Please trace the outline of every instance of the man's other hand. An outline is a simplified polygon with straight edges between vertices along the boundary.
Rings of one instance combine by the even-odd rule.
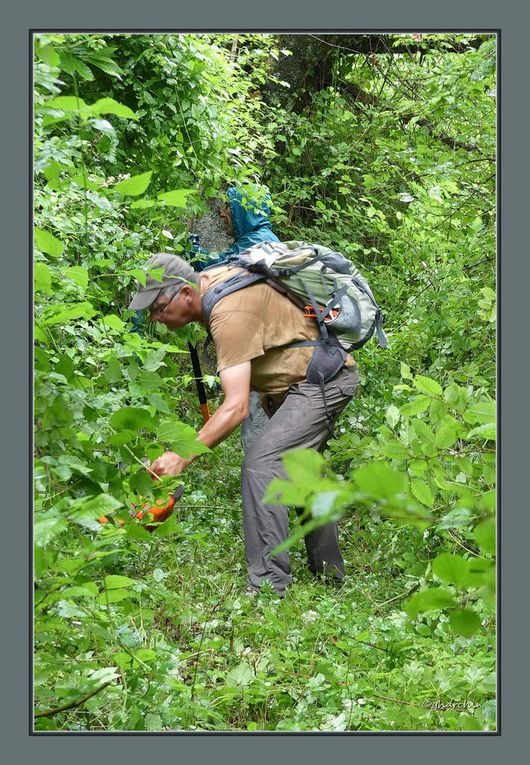
[[[168,451],[156,459],[150,466],[150,470],[160,476],[176,476],[183,472],[190,463],[190,459],[185,459],[170,451]]]

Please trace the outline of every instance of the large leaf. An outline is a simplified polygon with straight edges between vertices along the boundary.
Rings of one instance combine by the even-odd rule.
[[[111,426],[117,430],[126,430],[137,431],[144,428],[151,429],[154,424],[151,415],[147,409],[140,407],[124,407],[113,414],[109,421]]]
[[[470,424],[479,423],[491,423],[496,421],[496,405],[494,401],[481,401],[474,403],[467,408],[462,417]]]
[[[456,427],[451,422],[442,422],[440,427],[435,434],[435,446],[440,449],[453,447],[458,437]]]
[[[423,504],[431,508],[434,503],[434,498],[430,486],[425,481],[418,479],[413,479],[410,481],[411,491],[414,497]]]
[[[467,638],[470,637],[480,628],[481,624],[480,618],[474,610],[470,609],[456,609],[449,615],[449,621],[452,631]]]
[[[57,512],[51,511],[45,514],[37,514],[34,524],[34,535],[35,545],[39,547],[44,547],[55,537],[67,528],[66,520]]]
[[[435,576],[443,582],[448,584],[452,584],[458,587],[465,587],[468,579],[468,563],[462,556],[448,553],[440,553],[432,562],[432,569]]]
[[[442,388],[439,383],[432,378],[420,375],[416,375],[413,382],[414,386],[419,390],[424,393],[431,396],[442,396],[443,392]]]
[[[98,598],[98,604],[103,605],[119,602],[126,599],[130,598],[132,594],[128,589],[114,589],[110,590],[106,590],[100,594]]]
[[[371,497],[378,499],[386,499],[406,493],[406,479],[404,475],[383,462],[374,462],[358,469],[353,473],[353,477],[361,491]]]
[[[422,395],[418,395],[410,401],[402,405],[400,408],[401,413],[407,416],[416,415],[421,413],[425,411],[429,408],[431,402],[431,398],[427,396]]]
[[[196,431],[190,426],[177,420],[167,420],[162,422],[157,431],[157,436],[160,441],[169,445],[174,452],[184,458],[194,455],[201,454],[209,451],[208,447],[197,439]]]
[[[285,471],[288,477],[293,481],[297,483],[305,483],[309,484],[313,483],[320,478],[323,465],[323,458],[319,453],[312,449],[301,449],[288,452],[282,455],[282,460]]]
[[[66,267],[61,269],[62,274],[68,279],[74,282],[83,289],[87,288],[88,282],[88,273],[87,269],[81,266],[74,266],[70,267]]]
[[[489,518],[478,525],[474,530],[474,536],[480,548],[485,552],[491,554],[495,554],[496,538],[496,527],[494,518]]]
[[[77,500],[73,503],[71,519],[80,525],[94,531],[100,528],[96,518],[110,514],[122,506],[122,502],[110,495],[103,493],[98,495],[84,499]]]
[[[36,247],[42,252],[48,254],[53,257],[58,257],[64,252],[64,245],[59,239],[49,232],[37,227],[34,230],[34,239]]]
[[[41,325],[49,326],[59,324],[67,324],[77,319],[89,319],[97,312],[90,302],[85,302],[75,304],[67,307],[57,304],[47,309],[41,320]]]
[[[86,55],[86,60],[106,73],[116,77],[117,79],[121,79],[122,69],[110,57],[99,54]]]
[[[114,186],[111,190],[129,196],[136,196],[144,192],[148,187],[150,183],[152,175],[152,171],[148,171],[120,182]]]
[[[414,594],[408,601],[405,606],[405,611],[413,618],[420,612],[424,612],[432,610],[441,610],[455,605],[455,600],[453,595],[449,590],[441,588],[430,588]]]
[[[231,686],[240,686],[244,687],[249,685],[252,681],[254,674],[249,664],[245,661],[243,661],[233,669],[229,671],[226,677],[226,685]]]
[[[185,207],[187,203],[187,197],[194,192],[193,190],[187,189],[178,189],[180,190],[175,190],[158,194],[158,199],[166,204],[166,205],[178,207]]]
[[[88,107],[84,100],[75,96],[58,96],[48,100],[39,108],[64,111],[65,112],[77,112],[81,113],[87,111]]]
[[[96,116],[102,114],[113,114],[122,118],[137,120],[138,118],[133,110],[126,106],[109,97],[99,99],[87,109],[90,116]]]
[[[35,290],[44,292],[46,294],[53,294],[52,285],[52,273],[46,263],[38,262],[34,266],[34,282]]]
[[[400,412],[398,408],[394,405],[390,405],[386,410],[385,416],[386,420],[391,428],[394,428],[399,421],[400,417]]]
[[[114,589],[125,589],[130,587],[135,584],[135,580],[125,576],[121,575],[109,575],[104,578],[104,586],[107,590]]]
[[[476,438],[486,440],[496,440],[496,424],[493,422],[489,423],[483,424],[473,429],[466,435],[466,439]]]

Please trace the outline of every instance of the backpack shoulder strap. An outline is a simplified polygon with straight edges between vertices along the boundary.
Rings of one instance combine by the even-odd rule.
[[[202,297],[203,313],[207,324],[209,323],[212,310],[219,300],[224,297],[259,281],[263,281],[267,278],[264,274],[258,273],[241,272],[234,274],[208,290]]]

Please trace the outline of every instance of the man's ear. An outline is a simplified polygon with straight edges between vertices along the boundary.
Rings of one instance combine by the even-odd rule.
[[[180,294],[182,294],[187,301],[192,297],[194,293],[194,289],[191,285],[187,284],[184,284],[180,289]]]

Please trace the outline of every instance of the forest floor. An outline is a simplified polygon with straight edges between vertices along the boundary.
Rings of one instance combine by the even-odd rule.
[[[172,693],[179,693],[181,712],[174,721],[174,730],[367,730],[490,730],[495,728],[495,656],[491,649],[493,624],[470,639],[452,635],[442,615],[412,623],[401,608],[409,593],[420,585],[409,551],[422,548],[422,532],[375,517],[347,515],[340,524],[340,538],[348,576],[339,586],[316,581],[307,569],[303,541],[296,544],[290,552],[294,581],[283,600],[267,587],[255,598],[244,594],[246,582],[239,488],[238,439],[234,435],[224,450],[196,463],[185,476],[188,487],[175,510],[174,533],[160,540],[155,532],[145,558],[128,560],[121,572],[156,586],[156,602],[141,604],[141,620],[133,619],[137,643],[168,659]],[[151,715],[148,729],[168,730],[163,714]]]

